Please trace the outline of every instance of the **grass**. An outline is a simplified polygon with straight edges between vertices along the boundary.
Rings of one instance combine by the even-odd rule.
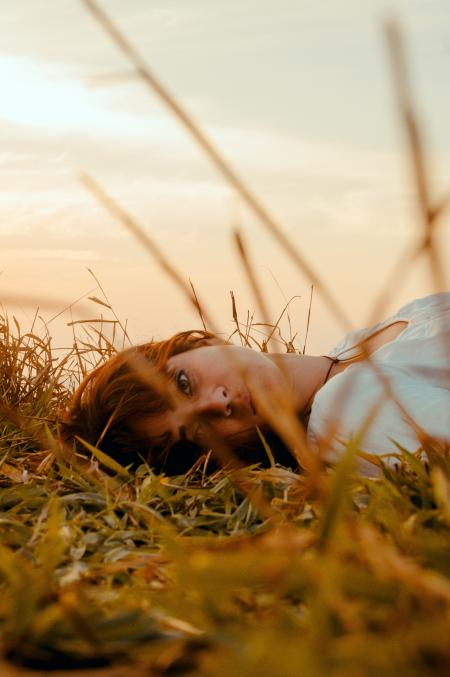
[[[289,675],[444,674],[450,665],[450,464],[448,456],[429,453],[427,462],[400,450],[398,468],[384,467],[380,479],[365,479],[353,472],[354,451],[350,447],[337,468],[323,476],[321,484],[283,467],[251,468],[232,473],[222,469],[208,476],[201,461],[186,475],[177,477],[156,476],[144,463],[134,475],[109,473],[93,455],[90,461],[65,456],[58,443],[55,417],[84,371],[112,354],[111,327],[106,321],[79,326],[80,334],[67,354],[56,353],[47,334],[41,339],[34,327],[23,335],[17,325],[1,318],[0,514],[1,648],[5,662],[28,672],[82,668],[88,674],[116,674]]]
[[[350,443],[336,469],[301,474],[275,465],[207,473],[202,459],[183,477],[156,476],[144,462],[133,475],[93,449],[87,458],[68,453],[58,438],[57,417],[85,373],[128,343],[126,328],[117,318],[99,284],[103,297],[89,300],[109,316],[73,324],[73,346],[65,351],[56,350],[38,315],[26,333],[3,313],[0,319],[0,641],[2,674],[47,674],[51,671],[88,675],[165,674],[289,676],[442,675],[450,670],[450,454],[427,441],[427,461],[420,449],[413,455],[399,449],[396,467],[382,465],[379,479],[362,478],[355,470],[356,443]],[[432,201],[425,168],[424,151],[412,104],[398,30],[391,24],[386,30],[400,112],[409,146],[422,228],[420,236],[386,282],[373,309],[373,323],[382,315],[390,293],[419,255],[426,255],[437,287],[444,281],[434,228],[450,200]],[[146,86],[160,97],[237,194],[310,281],[344,327],[348,322],[326,285],[200,129],[155,76],[142,57],[93,0],[83,2],[129,60]],[[99,184],[85,174],[82,180],[97,200],[137,238],[199,312],[204,326],[215,329],[195,291],[140,226]],[[234,296],[233,313],[240,342],[266,350],[273,334],[279,339],[279,329],[271,326],[242,235],[235,233],[236,247],[263,322],[256,326],[249,315],[245,329],[239,324]],[[284,343],[286,350],[300,350],[291,335]]]

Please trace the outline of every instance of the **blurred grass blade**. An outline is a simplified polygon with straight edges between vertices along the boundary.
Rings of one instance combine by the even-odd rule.
[[[76,438],[87,450],[91,452],[94,457],[103,465],[111,470],[117,474],[125,477],[130,478],[131,476],[130,472],[124,467],[105,453],[88,442],[80,437],[76,436]]]

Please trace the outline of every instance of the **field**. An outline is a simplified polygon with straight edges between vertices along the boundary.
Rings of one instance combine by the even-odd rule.
[[[5,674],[83,668],[86,674],[121,674],[289,675],[444,674],[450,663],[449,635],[450,627],[450,458],[428,447],[428,461],[399,450],[397,468],[382,466],[383,477],[365,480],[354,471],[355,448],[349,447],[337,468],[314,477],[280,467],[220,470],[208,476],[202,460],[186,476],[156,476],[145,463],[132,475],[95,452],[90,461],[65,454],[56,434],[55,418],[85,370],[114,351],[103,322],[84,327],[68,355],[54,355],[50,338],[38,338],[33,327],[26,333],[2,317],[0,328],[1,438],[1,482],[0,621]]]
[[[156,475],[145,462],[133,473],[92,446],[85,455],[71,453],[59,436],[58,417],[85,373],[114,354],[126,341],[126,331],[104,295],[87,301],[103,314],[98,320],[74,323],[73,347],[63,354],[55,349],[37,314],[32,326],[24,329],[3,310],[0,319],[0,639],[2,675],[76,674],[105,676],[174,674],[286,676],[445,675],[450,669],[450,452],[431,440],[414,454],[398,448],[397,465],[379,463],[380,477],[364,479],[356,470],[357,444],[349,444],[338,465],[315,473],[275,465],[268,449],[269,467],[223,468],[209,474],[205,456],[183,476]],[[422,228],[419,238],[381,290],[374,318],[412,261],[427,256],[437,289],[444,287],[434,227],[450,200],[435,205],[430,198],[421,139],[410,101],[400,39],[393,26],[387,29],[400,111],[408,139]],[[193,136],[222,175],[340,317],[326,284],[309,268],[281,230],[179,106],[102,15],[97,16],[150,87],[154,89]],[[89,176],[83,176],[84,185],[160,263],[210,326],[195,293],[133,219]],[[236,233],[237,249],[262,319],[268,315],[242,240]]]

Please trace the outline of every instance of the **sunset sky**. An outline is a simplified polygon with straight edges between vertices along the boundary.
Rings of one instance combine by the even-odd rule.
[[[416,238],[419,228],[403,133],[396,108],[381,21],[394,13],[403,25],[418,111],[425,130],[433,192],[437,198],[450,191],[450,9],[449,0],[334,0],[127,0],[102,0],[101,5],[148,60],[148,64],[206,131],[330,287],[356,325],[364,323],[377,292],[406,244]],[[128,319],[133,339],[141,340],[200,325],[178,291],[124,229],[99,207],[77,180],[81,170],[92,175],[139,221],[184,276],[191,279],[219,327],[226,333],[233,329],[228,291],[234,290],[242,317],[255,306],[234,252],[229,232],[238,224],[246,237],[256,272],[269,301],[273,319],[292,296],[292,330],[304,336],[309,284],[223,181],[173,117],[133,74],[130,66],[78,0],[3,0],[0,6],[0,161],[2,184],[0,196],[0,294],[30,296],[42,300],[42,313],[47,319],[57,312],[43,303],[50,297],[69,303],[96,287],[87,267],[95,272],[121,318]],[[317,298],[314,303],[309,349],[318,353],[332,346],[343,332]],[[390,310],[414,296],[432,291],[431,281],[419,264],[393,294]],[[450,265],[449,216],[440,226],[442,261]],[[34,307],[12,302],[9,306],[26,323]],[[51,329],[62,342],[67,316]],[[101,309],[93,304],[82,316],[97,316]]]

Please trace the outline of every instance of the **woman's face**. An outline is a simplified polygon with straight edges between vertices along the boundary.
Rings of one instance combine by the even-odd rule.
[[[213,433],[231,444],[246,444],[256,439],[256,426],[261,427],[265,424],[255,403],[260,392],[269,392],[283,387],[284,376],[277,364],[267,354],[236,346],[213,345],[199,348],[173,356],[167,361],[167,371],[170,377],[169,390],[172,402],[172,408],[159,415],[139,418],[134,427],[155,445],[171,445],[184,438],[201,445],[205,422]]]

